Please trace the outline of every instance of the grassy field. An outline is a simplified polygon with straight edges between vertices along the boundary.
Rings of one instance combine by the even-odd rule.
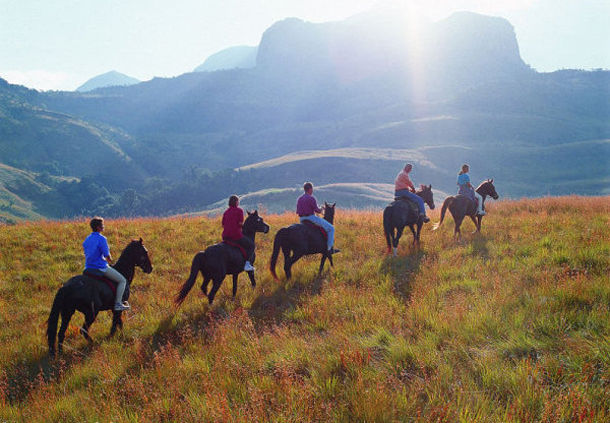
[[[33,222],[0,228],[0,422],[164,421],[205,422],[597,422],[610,421],[610,197],[563,197],[489,203],[481,235],[471,235],[472,223],[463,223],[464,237],[459,243],[452,238],[453,222],[450,217],[436,233],[426,224],[420,249],[412,249],[410,232],[403,238],[398,258],[386,257],[380,212],[337,211],[337,246],[342,249],[333,269],[316,278],[318,258],[302,259],[294,268],[294,280],[274,282],[267,268],[275,231],[295,220],[292,214],[265,216],[272,232],[258,236],[257,260],[258,286],[253,291],[243,274],[236,300],[230,298],[231,283],[228,277],[211,309],[197,288],[192,291],[178,310],[171,301],[187,276],[193,254],[220,238],[220,219],[192,218],[115,220],[106,222],[106,232],[115,258],[132,237],[143,237],[155,269],[149,276],[138,270],[132,288],[131,311],[124,314],[125,330],[109,340],[110,317],[102,313],[91,329],[96,343],[88,345],[77,332],[83,317],[76,314],[66,339],[64,355],[54,360],[47,359],[45,324],[55,291],[72,275],[80,272],[84,261],[80,245],[88,232],[87,222]],[[438,203],[432,221],[438,219]]]

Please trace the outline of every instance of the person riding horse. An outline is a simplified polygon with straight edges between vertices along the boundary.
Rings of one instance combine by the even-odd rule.
[[[327,232],[327,249],[329,255],[340,252],[340,250],[333,247],[334,243],[334,226],[326,220],[319,217],[314,213],[321,213],[322,209],[318,206],[317,201],[313,195],[313,185],[310,181],[303,184],[304,194],[297,199],[296,212],[299,216],[300,222],[309,221],[322,227]]]
[[[425,223],[429,222],[430,220],[426,215],[424,203],[423,199],[419,196],[415,194],[415,188],[409,177],[409,174],[413,167],[411,163],[407,163],[403,169],[397,175],[395,179],[395,198],[405,197],[418,205],[420,215]]]
[[[93,273],[101,272],[103,276],[117,283],[114,310],[119,311],[129,310],[130,306],[127,301],[122,302],[123,295],[127,281],[124,276],[112,267],[108,265],[113,263],[106,237],[101,234],[104,229],[104,219],[100,217],[94,217],[90,222],[90,226],[93,232],[86,238],[82,245],[85,257],[85,271],[89,271]]]
[[[244,267],[244,271],[248,272],[256,270],[251,263],[255,248],[254,242],[249,238],[244,236],[242,232],[242,228],[244,220],[244,212],[239,206],[239,199],[235,194],[229,197],[228,208],[224,213],[222,219],[222,224],[223,228],[222,237],[223,241],[233,242],[243,248],[245,252],[246,259]]]
[[[474,188],[471,184],[469,174],[468,176],[469,168],[469,164],[463,164],[460,172],[457,179],[458,191],[458,195],[463,195],[469,198],[474,202],[477,203],[477,215],[484,216],[486,213],[483,208],[483,199],[480,194],[477,193]]]

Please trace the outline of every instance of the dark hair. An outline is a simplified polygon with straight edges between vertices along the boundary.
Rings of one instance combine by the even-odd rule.
[[[404,167],[405,168],[409,167],[411,168],[414,166],[410,163],[406,163]]]
[[[307,191],[313,188],[313,184],[310,182],[305,182],[303,186],[304,191]]]
[[[237,206],[239,199],[236,195],[231,195],[229,199],[228,205],[231,207],[233,206]]]
[[[98,228],[104,223],[104,219],[100,217],[96,216],[97,217],[92,218],[90,222],[90,226],[93,231],[97,231]]]
[[[459,174],[462,175],[460,174],[467,173],[464,170],[464,168],[468,168],[469,170],[469,165],[467,164],[463,164],[461,170]]]

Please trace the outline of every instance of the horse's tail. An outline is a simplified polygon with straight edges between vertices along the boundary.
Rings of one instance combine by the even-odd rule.
[[[432,230],[436,230],[439,228],[443,221],[447,208],[453,203],[454,199],[454,197],[447,197],[443,203],[441,211],[440,221],[436,224],[434,226]]]
[[[383,218],[383,227],[387,245],[388,249],[388,253],[391,252],[392,245],[393,241],[393,233],[394,231],[391,224],[392,216],[392,207],[389,206],[384,209]]]
[[[273,277],[277,281],[278,279],[276,273],[275,268],[279,254],[282,242],[284,238],[284,230],[282,227],[277,233],[274,240],[273,250],[272,255],[270,261],[270,271]]]
[[[57,331],[57,327],[59,316],[64,304],[64,300],[66,292],[66,287],[61,287],[56,294],[52,306],[47,323],[47,336],[49,352],[50,355],[54,355],[55,351],[55,342]]]
[[[199,252],[193,257],[192,264],[190,274],[188,278],[184,283],[174,301],[178,306],[181,305],[185,298],[192,288],[196,281],[199,271],[203,271],[204,262],[205,256],[205,252]]]

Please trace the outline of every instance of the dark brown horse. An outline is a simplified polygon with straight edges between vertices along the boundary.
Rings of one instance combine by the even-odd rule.
[[[450,196],[445,199],[441,211],[441,215],[439,223],[434,226],[433,230],[437,230],[442,223],[447,209],[450,211],[455,223],[454,236],[458,238],[461,234],[460,227],[464,218],[468,215],[476,226],[475,233],[481,231],[481,226],[482,216],[477,214],[477,207],[475,202],[465,195],[459,194],[455,196]],[[489,196],[496,200],[500,197],[497,193],[493,184],[493,179],[488,179],[480,184],[475,190],[482,198],[483,203],[482,206],[483,210],[486,197]]]
[[[321,227],[307,223],[301,223],[281,228],[276,234],[274,241],[273,251],[270,262],[270,270],[274,279],[278,280],[275,269],[280,249],[282,250],[284,257],[284,269],[287,279],[291,279],[291,266],[304,255],[318,254],[322,254],[318,275],[321,275],[325,262],[327,258],[333,266],[332,255],[328,254],[327,247],[327,241],[322,232],[324,231]],[[334,220],[335,208],[336,202],[331,205],[325,202],[324,211],[324,219],[332,224]]]
[[[200,272],[203,277],[203,282],[200,289],[208,299],[210,305],[212,304],[216,294],[227,274],[233,275],[233,286],[232,297],[236,297],[238,276],[244,270],[245,258],[241,251],[235,247],[222,242],[209,247],[204,251],[198,252],[193,258],[189,277],[182,286],[174,302],[180,306],[195,283]],[[257,232],[268,233],[269,227],[258,214],[256,210],[252,212],[247,212],[248,216],[245,220],[242,229],[243,235],[255,242],[255,236]],[[247,271],[253,289],[256,285],[254,271]],[[207,292],[209,281],[213,282],[211,290]],[[252,261],[254,265],[255,254]]]
[[[416,204],[411,205],[411,201],[406,201],[402,198],[393,202],[384,209],[383,218],[383,225],[389,254],[392,250],[395,257],[397,254],[398,242],[406,225],[410,227],[414,237],[413,244],[416,245],[420,242],[420,234],[423,223],[423,216],[420,215]],[[431,210],[435,208],[431,186],[421,185],[419,190],[415,194],[422,198]]]
[[[58,338],[58,352],[62,352],[64,337],[70,321],[75,311],[79,311],[85,315],[85,321],[79,332],[90,342],[93,342],[88,331],[100,311],[114,309],[115,295],[111,288],[105,282],[82,275],[77,275],[66,282],[58,291],[54,299],[52,307],[47,323],[47,333],[49,352],[51,356],[55,356],[55,345],[56,333]],[[141,238],[138,240],[134,240],[124,249],[116,263],[113,267],[125,277],[127,281],[122,301],[128,300],[130,293],[130,286],[135,273],[135,266],[139,267],[146,273],[152,272],[152,266],[146,249]],[[112,336],[118,327],[122,328],[122,311],[113,311],[113,316],[110,334]],[[60,314],[62,319],[58,335],[57,326]]]

